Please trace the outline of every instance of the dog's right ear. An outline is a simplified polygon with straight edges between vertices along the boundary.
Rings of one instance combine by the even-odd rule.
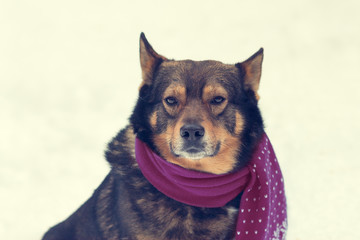
[[[152,47],[147,40],[144,33],[141,33],[140,38],[140,61],[141,65],[143,82],[142,83],[140,87],[140,89],[145,85],[151,85],[153,80],[153,75],[157,68],[163,61],[167,60],[168,59],[156,53]]]

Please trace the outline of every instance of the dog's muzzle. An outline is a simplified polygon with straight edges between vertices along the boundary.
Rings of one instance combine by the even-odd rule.
[[[190,123],[192,124],[184,124],[180,129],[180,141],[175,144],[170,146],[171,150],[175,156],[179,157],[183,157],[194,160],[212,156],[216,155],[220,147],[219,145],[214,148],[213,146],[206,141],[205,132],[204,127],[199,124]]]

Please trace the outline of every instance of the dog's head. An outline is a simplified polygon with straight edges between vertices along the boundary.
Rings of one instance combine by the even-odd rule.
[[[250,157],[251,152],[263,133],[263,125],[257,102],[259,98],[258,92],[263,56],[263,50],[261,49],[246,61],[232,65],[224,64],[217,61],[196,61],[186,60],[180,61],[170,60],[156,53],[148,42],[142,33],[140,39],[140,58],[143,82],[140,87],[138,102],[130,120],[138,137],[145,142],[155,151],[168,161],[186,168],[218,174],[234,171],[247,163]]]

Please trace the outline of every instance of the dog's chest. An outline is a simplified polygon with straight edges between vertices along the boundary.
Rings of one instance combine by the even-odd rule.
[[[200,208],[191,206],[181,203],[169,198],[158,191],[144,178],[138,178],[130,188],[127,188],[128,196],[125,212],[127,212],[124,220],[130,223],[128,226],[131,230],[131,235],[136,236],[136,239],[142,239],[146,240],[155,239],[162,239],[166,240],[177,239],[229,239],[233,236],[237,214],[238,212],[236,207],[231,205],[219,208]]]

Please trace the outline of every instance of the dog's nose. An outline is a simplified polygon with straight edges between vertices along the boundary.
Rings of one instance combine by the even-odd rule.
[[[205,130],[201,125],[195,124],[185,124],[187,125],[182,126],[180,130],[180,133],[181,137],[187,140],[193,141],[201,139],[204,135],[205,134]]]

